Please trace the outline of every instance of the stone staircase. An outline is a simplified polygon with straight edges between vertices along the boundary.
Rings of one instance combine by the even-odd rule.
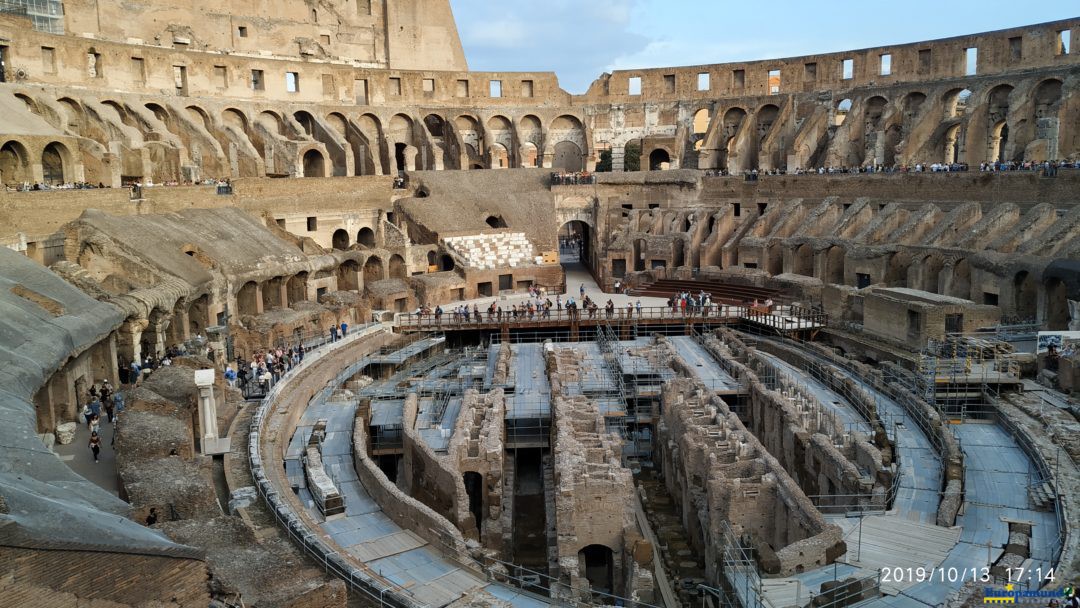
[[[513,232],[451,237],[444,238],[442,243],[469,267],[479,269],[492,269],[535,264],[535,252],[532,244],[523,233]]]

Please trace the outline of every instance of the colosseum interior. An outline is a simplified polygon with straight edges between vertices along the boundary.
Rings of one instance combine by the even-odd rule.
[[[563,91],[554,73],[470,72],[448,0],[267,0],[216,5],[155,0],[8,0],[0,9],[0,410],[0,605],[17,607],[490,607],[591,606],[755,608],[978,606],[989,600],[1045,604],[1080,580],[1080,186],[1080,18],[924,42],[783,59],[604,73],[580,96]]]

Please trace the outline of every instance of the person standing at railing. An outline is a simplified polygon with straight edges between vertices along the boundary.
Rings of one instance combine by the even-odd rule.
[[[330,327],[330,341],[335,343],[338,339],[338,326],[335,324]]]

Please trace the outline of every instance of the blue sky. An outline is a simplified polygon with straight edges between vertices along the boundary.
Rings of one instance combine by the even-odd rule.
[[[715,0],[450,0],[471,71],[556,71],[563,89],[582,94],[601,72],[622,69],[701,64],[794,56],[919,41],[1076,17],[1078,11],[1075,0],[1018,3],[1013,0],[907,0],[886,3],[871,1],[824,2],[820,0],[758,2]]]

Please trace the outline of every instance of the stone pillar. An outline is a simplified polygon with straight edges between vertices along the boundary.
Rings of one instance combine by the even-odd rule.
[[[194,371],[194,379],[199,391],[199,402],[200,440],[201,452],[205,455],[221,454],[230,451],[230,437],[222,438],[218,437],[216,410],[216,404],[214,398],[214,388],[215,370],[211,369]]]

